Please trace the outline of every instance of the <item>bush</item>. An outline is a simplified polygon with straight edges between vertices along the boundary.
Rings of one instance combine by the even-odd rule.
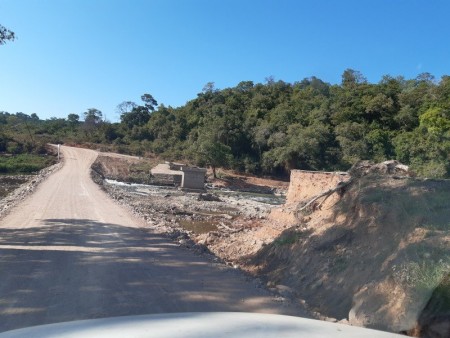
[[[414,165],[413,163],[412,167],[413,171],[417,173],[418,175],[422,177],[435,178],[443,178],[448,177],[450,173],[449,172],[446,164],[442,162],[435,161],[431,161],[426,163]]]
[[[55,163],[56,161],[55,157],[51,156],[42,156],[31,154],[22,154],[14,156],[0,156],[0,173],[5,174],[29,174],[37,172],[42,169]]]
[[[22,144],[12,141],[13,142],[8,142],[7,148],[7,152],[13,154],[19,154],[23,151],[23,147]]]

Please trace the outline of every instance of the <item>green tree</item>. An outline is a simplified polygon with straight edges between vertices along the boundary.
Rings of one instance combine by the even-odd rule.
[[[103,136],[103,138],[107,143],[111,143],[112,142],[121,136],[118,132],[117,129],[117,124],[105,123],[103,123],[100,129]]]
[[[343,163],[347,166],[351,165],[362,159],[369,159],[368,152],[368,146],[365,140],[365,135],[367,132],[367,127],[362,124],[354,122],[346,122],[337,126],[335,130],[336,134],[336,138],[339,143],[342,153],[342,159]]]
[[[211,141],[201,138],[196,144],[196,148],[197,162],[204,163],[212,168],[214,178],[217,178],[216,171],[216,167],[225,167],[229,165],[231,157],[231,149],[227,146],[220,142],[216,141],[209,142]]]
[[[154,99],[152,95],[148,94],[143,94],[141,97],[142,101],[144,102],[144,106],[150,111],[154,111],[156,107],[158,104],[156,100]]]
[[[95,133],[94,132],[98,130],[100,125],[102,122],[103,115],[101,111],[97,109],[93,108],[91,108],[84,112],[84,119],[83,128],[86,136],[91,136]]]
[[[318,123],[305,127],[300,124],[294,124],[290,126],[286,135],[279,135],[280,139],[277,142],[278,146],[273,148],[264,154],[264,164],[265,169],[270,171],[271,166],[279,167],[287,172],[291,169],[321,170],[327,167],[329,159],[327,150],[332,146],[332,135],[329,129],[325,124]]]
[[[191,152],[196,163],[202,166],[210,166],[212,169],[214,178],[217,178],[216,171],[216,167],[227,167],[230,163],[232,159],[231,148],[219,141],[218,130],[214,128],[214,123],[210,123],[199,130],[197,140],[191,145]]]
[[[419,117],[420,125],[426,127],[429,133],[442,134],[450,130],[450,109],[445,109],[438,107],[434,107],[429,109],[423,114]]]
[[[101,111],[97,109],[93,108],[91,108],[84,112],[84,119],[85,123],[94,124],[100,124],[102,121],[103,115]]]
[[[123,101],[122,103],[118,104],[116,110],[119,115],[120,116],[121,116],[132,111],[132,109],[138,106],[137,104],[131,101]]]
[[[381,162],[393,158],[395,154],[394,151],[389,132],[381,129],[382,128],[375,128],[369,131],[364,137],[368,152],[365,157],[372,160],[376,162]]]
[[[79,116],[80,115],[76,114],[73,113],[68,115],[67,120],[70,126],[71,125],[77,125],[79,121]]]
[[[0,45],[4,45],[7,41],[12,41],[16,39],[15,33],[1,25],[0,26]]]
[[[126,125],[129,129],[131,129],[135,126],[142,126],[146,124],[150,119],[151,114],[150,113],[148,108],[144,106],[136,106],[138,107],[133,107],[131,111],[129,112],[123,113],[120,118],[121,118],[121,122]]]
[[[425,127],[419,127],[413,131],[400,134],[395,137],[393,141],[397,157],[400,161],[411,165],[411,169],[420,176],[439,178],[448,177],[450,173],[450,133],[439,134],[435,133],[429,133]]]
[[[155,109],[158,104],[151,94],[142,94],[141,98],[145,105],[139,106],[134,103],[135,102],[127,101],[123,102],[117,106],[117,110],[120,114],[121,123],[131,130],[134,127],[140,127],[145,125],[150,119],[151,113],[155,111]],[[132,132],[136,135],[135,131]]]
[[[361,72],[351,69],[347,69],[343,72],[342,77],[342,86],[345,87],[352,87],[359,84],[366,83],[367,83],[367,79],[363,76]]]

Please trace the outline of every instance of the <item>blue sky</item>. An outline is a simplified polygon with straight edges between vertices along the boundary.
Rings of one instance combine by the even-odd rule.
[[[196,97],[207,82],[215,82],[216,88],[233,87],[241,81],[263,82],[271,75],[277,80],[295,82],[314,75],[329,83],[340,83],[342,72],[348,68],[359,70],[372,82],[378,82],[384,74],[414,78],[420,73],[428,72],[439,78],[443,75],[449,75],[450,51],[450,1],[416,0],[379,0],[375,1],[317,0],[311,1],[291,0],[28,0],[0,0],[0,24],[14,31],[19,38],[0,47],[0,111],[35,113],[41,118],[65,117],[72,112],[81,115],[89,108],[99,108],[110,121],[117,121],[116,105],[128,99],[139,103],[141,94],[149,93],[166,106],[177,107]]]

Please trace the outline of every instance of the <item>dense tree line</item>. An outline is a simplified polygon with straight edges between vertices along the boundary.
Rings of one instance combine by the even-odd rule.
[[[29,126],[36,137],[62,142],[90,142],[108,145],[114,150],[138,154],[155,153],[167,159],[185,160],[201,165],[209,165],[213,167],[227,167],[243,172],[258,174],[285,175],[293,168],[316,170],[345,170],[358,160],[365,159],[377,162],[389,159],[397,159],[411,166],[417,174],[430,177],[450,177],[450,76],[444,76],[438,81],[429,74],[421,74],[417,78],[408,80],[401,77],[384,76],[378,84],[369,83],[360,72],[349,69],[343,72],[341,84],[332,85],[314,77],[293,83],[268,79],[264,84],[245,81],[232,88],[217,90],[212,83],[208,83],[194,99],[177,108],[161,105],[149,94],[142,95],[142,104],[126,101],[117,106],[122,120],[118,123],[104,122],[101,111],[90,109],[83,113],[84,121],[76,114],[69,115],[67,119],[33,120],[29,117]]]
[[[111,141],[120,144],[142,144],[143,148],[170,158],[184,158],[202,165],[227,166],[240,171],[261,174],[286,174],[292,168],[319,170],[346,170],[358,160],[366,159],[378,162],[389,159],[397,159],[412,166],[418,174],[433,177],[448,177],[450,172],[450,77],[445,76],[437,82],[430,74],[422,74],[411,80],[384,76],[378,84],[369,83],[359,72],[349,69],[343,73],[341,85],[331,85],[313,77],[294,83],[288,83],[270,78],[263,85],[245,81],[232,88],[217,90],[210,82],[197,97],[178,109],[160,105],[156,111],[147,110],[140,116],[142,107],[136,105],[122,113],[122,122],[117,125],[117,138]]]

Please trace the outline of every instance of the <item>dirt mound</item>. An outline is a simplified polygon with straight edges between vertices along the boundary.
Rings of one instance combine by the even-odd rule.
[[[420,323],[419,318],[436,318],[441,315],[432,311],[424,317],[423,312],[434,291],[450,271],[450,181],[419,180],[408,178],[399,179],[396,175],[374,175],[369,171],[353,182],[343,196],[330,210],[315,210],[298,225],[287,230],[271,244],[266,246],[246,262],[276,284],[288,285],[315,310],[327,316],[343,319],[347,318],[352,324],[399,332],[409,332],[426,323]]]
[[[374,163],[370,161],[364,160],[358,162],[349,170],[349,174],[353,177],[359,177],[371,174],[381,175],[385,176],[389,175],[408,176],[416,176],[409,169],[409,167],[403,164],[396,160],[390,160],[379,163]]]
[[[268,194],[275,193],[283,193],[287,190],[288,184],[287,182],[272,180],[274,179],[268,179],[253,177],[239,175],[231,173],[221,178],[214,178],[210,175],[207,179],[209,187],[214,188],[224,188],[235,191]]]
[[[158,158],[143,158],[112,153],[100,153],[91,168],[98,174],[105,178],[126,182],[147,183],[150,179],[150,171],[152,167],[161,162]]]

